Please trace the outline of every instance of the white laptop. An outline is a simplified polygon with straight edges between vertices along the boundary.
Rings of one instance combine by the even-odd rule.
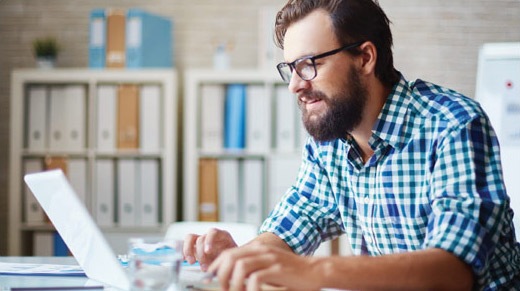
[[[61,170],[54,170],[44,172],[25,175],[24,180],[36,198],[73,255],[78,263],[83,269],[89,278],[123,290],[130,290],[130,281],[125,271],[105,238],[84,205],[80,200],[65,176]],[[181,271],[180,277],[181,285],[203,285],[207,287],[215,283],[204,284],[203,279],[207,276],[202,272],[191,272],[187,273]]]

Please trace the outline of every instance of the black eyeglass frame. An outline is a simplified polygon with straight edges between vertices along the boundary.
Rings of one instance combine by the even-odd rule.
[[[329,51],[313,56],[307,56],[297,59],[294,61],[289,63],[287,62],[281,62],[276,66],[279,73],[281,77],[284,82],[289,83],[292,76],[294,70],[302,80],[307,81],[313,80],[317,76],[317,72],[315,60],[336,54],[342,51],[351,49],[359,46],[364,43],[364,41],[360,41],[355,43],[346,45],[342,47]],[[314,74],[310,77],[305,77],[296,69],[296,65],[303,61],[307,61],[310,60],[312,64],[314,70]],[[287,75],[288,80],[283,76],[285,76],[283,72],[283,67],[289,67],[291,75]]]

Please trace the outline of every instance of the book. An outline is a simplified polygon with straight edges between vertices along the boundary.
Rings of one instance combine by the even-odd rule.
[[[201,117],[201,150],[213,150],[217,151],[222,149],[224,144],[224,112],[225,88],[223,85],[213,84],[204,84],[201,88],[200,102],[201,110],[200,119]]]
[[[104,159],[95,161],[95,175],[93,195],[94,203],[95,207],[94,214],[96,222],[99,226],[104,226],[108,227],[113,226],[115,217],[114,213],[115,187],[115,171],[114,160]]]
[[[132,8],[127,11],[126,18],[126,68],[173,67],[172,52],[172,20],[137,8]]]
[[[47,128],[47,110],[48,106],[47,95],[47,90],[46,86],[30,86],[28,89],[28,108],[27,121],[28,125],[27,132],[27,146],[29,150],[44,150],[47,146],[48,137]]]
[[[267,201],[267,209],[272,210],[287,191],[295,182],[298,174],[299,167],[301,163],[301,159],[299,156],[277,155],[269,160],[268,170],[269,185]]]
[[[224,147],[227,149],[244,149],[245,145],[245,121],[246,99],[246,85],[242,84],[229,84],[226,91],[225,110],[224,139]]]
[[[67,150],[67,142],[66,138],[67,124],[67,97],[65,94],[65,87],[58,85],[54,85],[50,87],[49,130],[49,148],[55,150]]]
[[[33,236],[33,241],[32,239],[33,247],[33,256],[41,256],[45,257],[54,256],[54,237],[52,232],[51,232],[45,231],[47,232],[34,232],[32,236]]]
[[[240,194],[239,187],[240,180],[239,159],[220,159],[218,162],[218,185],[219,221],[226,222],[239,222],[241,209],[240,208],[240,201],[239,196]]]
[[[274,75],[277,73],[275,68],[278,63],[284,61],[282,49],[276,46],[274,39],[275,39],[274,32],[274,28],[278,7],[274,6],[264,6],[259,8],[258,21],[258,67],[265,69],[272,70]]]
[[[160,181],[159,161],[152,159],[144,159],[139,161],[138,168],[138,178],[136,211],[137,223],[140,226],[157,226],[159,223],[159,213]]]
[[[126,31],[125,26],[126,23],[125,18],[125,12],[121,10],[110,10],[107,14],[107,23],[106,56],[106,64],[105,62],[107,68],[124,68],[126,63],[125,38]]]
[[[270,149],[271,141],[271,102],[270,95],[264,85],[247,85],[247,99],[246,104],[247,108],[246,113],[246,147],[248,151],[257,152],[266,152]]]
[[[218,221],[219,216],[218,207],[219,204],[218,199],[218,160],[209,158],[208,159],[204,158],[199,160],[199,199],[198,210],[199,208],[198,220],[203,221]]]
[[[116,146],[117,114],[117,102],[118,90],[116,85],[101,85],[97,87],[97,122],[96,126],[97,148],[100,151],[105,151],[110,152],[115,150]]]
[[[295,150],[296,146],[296,133],[297,129],[296,124],[296,98],[290,92],[286,86],[277,85],[275,89],[276,111],[276,122],[275,126],[276,130],[275,134],[276,138],[276,150],[280,152],[291,152]]]
[[[264,215],[263,201],[264,195],[264,188],[265,182],[263,168],[263,161],[260,159],[245,159],[243,162],[242,170],[241,172],[243,176],[243,186],[241,192],[243,196],[242,206],[241,208],[243,212],[243,222],[249,223],[260,226],[263,221]]]
[[[138,86],[134,84],[123,84],[119,86],[118,93],[118,114],[117,131],[118,135],[117,138],[117,148],[122,149],[137,149],[139,146],[139,131],[138,133],[139,125],[139,105]]]
[[[68,256],[71,254],[66,244],[63,239],[58,232],[53,232],[53,252],[54,256]]]
[[[85,87],[81,85],[69,85],[57,86],[51,86],[50,93],[49,128],[49,147],[53,150],[83,150],[86,146],[86,96]]]
[[[86,204],[87,196],[87,162],[85,159],[75,158],[69,158],[67,164],[68,170],[68,174],[67,176],[72,186],[83,203]]]
[[[138,132],[140,133],[139,143],[139,147],[142,152],[156,152],[160,150],[161,146],[161,122],[162,118],[161,113],[162,106],[161,105],[161,88],[157,85],[143,85],[140,87],[139,102],[139,128]]]
[[[67,85],[64,87],[65,103],[65,111],[63,115],[65,116],[66,120],[62,121],[65,125],[64,135],[65,145],[68,150],[84,150],[86,147],[86,114],[87,110],[86,97],[86,88],[82,85]]]
[[[38,225],[43,223],[45,220],[45,214],[42,208],[34,195],[28,187],[24,183],[24,222],[29,225],[34,224]],[[43,171],[43,164],[41,158],[32,158],[23,160],[24,174],[29,174]]]
[[[106,16],[105,9],[93,9],[90,14],[89,47],[89,68],[104,68],[106,55],[105,56],[106,44]]]
[[[45,165],[45,170],[61,169],[66,176],[68,173],[68,162],[66,157],[58,156],[47,156],[44,161]]]
[[[118,213],[117,211],[118,225],[121,226],[136,226],[136,212],[137,182],[137,161],[133,159],[125,159],[127,158],[117,160],[117,204]]]

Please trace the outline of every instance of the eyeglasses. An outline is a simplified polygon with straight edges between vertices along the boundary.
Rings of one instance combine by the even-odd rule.
[[[312,56],[308,56],[300,58],[290,63],[284,62],[278,64],[277,69],[281,77],[284,82],[289,83],[292,77],[294,70],[302,80],[309,81],[313,79],[317,76],[316,64],[315,60],[336,54],[344,50],[348,50],[356,47],[362,44],[364,42],[356,42],[356,43],[347,45],[318,55]]]

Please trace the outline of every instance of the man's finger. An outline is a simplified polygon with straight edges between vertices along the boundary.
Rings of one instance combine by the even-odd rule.
[[[192,234],[187,234],[184,240],[183,247],[183,253],[184,257],[188,262],[190,264],[194,264],[196,261],[195,255],[196,257],[195,248],[195,243],[198,237],[198,235]]]
[[[210,263],[208,260],[206,253],[204,251],[204,246],[206,238],[206,235],[202,235],[197,238],[197,239],[195,243],[196,257],[200,264],[200,266],[203,271],[207,271],[208,264]]]

